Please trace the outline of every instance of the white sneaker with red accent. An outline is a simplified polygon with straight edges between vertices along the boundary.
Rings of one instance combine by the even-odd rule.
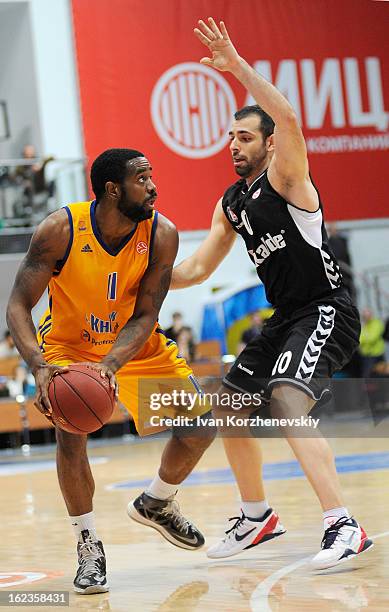
[[[326,529],[321,544],[322,550],[312,558],[311,565],[312,569],[321,570],[330,568],[355,557],[364,552],[373,546],[373,542],[368,538],[363,528],[351,517],[341,517]]]
[[[245,516],[243,511],[240,517],[233,517],[228,520],[235,521],[234,525],[225,532],[227,536],[208,549],[207,554],[208,558],[223,558],[236,555],[261,543],[274,538],[285,533],[285,529],[280,523],[278,515],[270,507],[261,519],[250,519]]]

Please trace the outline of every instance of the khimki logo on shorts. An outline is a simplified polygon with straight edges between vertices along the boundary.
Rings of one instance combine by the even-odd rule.
[[[226,145],[228,138],[228,131],[231,118],[236,109],[236,102],[234,94],[228,82],[213,69],[194,62],[186,62],[175,65],[163,73],[155,85],[151,98],[151,115],[154,127],[158,135],[165,145],[179,155],[189,158],[206,158],[216,154]]]
[[[257,268],[269,257],[271,253],[286,247],[286,243],[283,235],[285,230],[281,230],[281,233],[273,236],[269,233],[268,233],[260,238],[261,243],[255,251],[249,249],[248,252],[254,263]]]

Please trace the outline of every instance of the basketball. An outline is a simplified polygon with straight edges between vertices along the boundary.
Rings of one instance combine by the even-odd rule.
[[[49,398],[53,409],[52,416],[53,423],[58,427],[71,433],[80,434],[86,434],[96,431],[109,421],[112,415],[115,403],[115,394],[109,383],[108,378],[102,378],[100,372],[88,364],[79,363],[68,366],[70,371],[54,375],[49,387]]]

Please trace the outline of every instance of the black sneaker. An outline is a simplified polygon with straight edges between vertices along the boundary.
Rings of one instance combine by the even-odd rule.
[[[154,498],[144,492],[140,496],[128,504],[127,510],[129,517],[137,522],[151,527],[157,530],[170,542],[178,547],[190,550],[194,550],[198,549],[204,545],[205,541],[204,537],[198,529],[181,514],[178,503],[174,499],[174,495],[166,500],[161,500]]]
[[[78,559],[79,567],[74,582],[74,591],[80,594],[91,594],[108,592],[109,588],[106,578],[106,560],[103,545],[101,541],[93,541],[88,530],[81,531],[81,540],[77,545]]]

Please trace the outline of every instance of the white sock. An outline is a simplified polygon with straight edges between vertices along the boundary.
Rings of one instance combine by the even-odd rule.
[[[262,517],[270,507],[266,499],[262,501],[249,502],[243,501],[241,503],[241,508],[245,516],[248,518],[258,519]]]
[[[337,507],[323,512],[324,530],[325,530],[338,520],[339,518],[346,517],[350,517],[348,510],[344,507]]]
[[[91,512],[78,516],[71,516],[69,517],[74,530],[74,532],[78,540],[81,540],[81,531],[88,530],[93,540],[98,540],[95,524],[94,512],[92,510]]]
[[[174,484],[170,484],[163,481],[157,474],[154,478],[145,492],[149,495],[153,497],[158,499],[165,500],[175,495],[178,489],[178,485]]]

